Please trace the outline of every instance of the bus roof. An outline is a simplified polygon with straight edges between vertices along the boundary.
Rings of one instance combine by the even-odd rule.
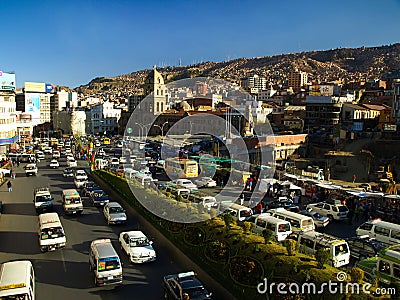
[[[68,190],[63,190],[62,192],[64,197],[65,196],[74,196],[78,195],[79,197],[79,192],[75,189],[66,189]]]
[[[30,270],[32,266],[31,262],[27,260],[17,261],[7,262],[0,265],[0,297],[5,296],[12,294],[21,294],[27,292],[27,282],[29,285],[30,277],[29,279]]]

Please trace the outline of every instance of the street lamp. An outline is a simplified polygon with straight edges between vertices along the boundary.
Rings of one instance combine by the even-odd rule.
[[[161,132],[161,136],[164,136],[164,126],[170,122],[167,121],[163,123],[162,126],[155,124],[153,125],[156,127],[160,128]]]

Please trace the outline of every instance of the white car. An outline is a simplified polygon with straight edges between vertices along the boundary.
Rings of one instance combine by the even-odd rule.
[[[109,202],[104,206],[103,213],[108,225],[113,224],[125,224],[127,220],[127,217],[125,211],[119,203],[115,202]]]
[[[193,182],[188,179],[176,179],[176,180],[172,182],[174,183],[190,190],[191,191],[197,190],[198,189],[197,185],[193,183]]]
[[[217,185],[216,181],[214,180],[210,177],[203,177],[195,180],[195,184],[199,187],[216,187]]]
[[[111,166],[118,166],[119,164],[120,163],[118,158],[113,157],[111,158],[110,158],[109,162]]]
[[[75,179],[82,180],[88,180],[88,178],[86,172],[83,170],[76,170],[74,175]]]
[[[52,159],[54,160],[51,160],[49,166],[50,168],[54,168],[55,169],[59,167],[59,163],[56,159]]]
[[[74,178],[74,183],[76,188],[79,189],[83,188],[84,185],[87,181],[87,179],[84,179]]]
[[[36,176],[38,171],[36,164],[32,163],[30,164],[28,164],[24,167],[26,176],[30,176],[32,175]]]
[[[67,158],[67,166],[70,167],[77,167],[77,162],[73,157],[69,156]]]
[[[121,243],[121,247],[129,257],[130,261],[133,263],[141,263],[153,261],[156,259],[156,253],[152,246],[152,242],[145,236],[143,232],[139,231],[131,231],[127,232],[121,232],[119,236],[119,242]]]
[[[347,218],[347,215],[349,211],[349,209],[345,206],[341,204],[322,202],[318,203],[316,203],[308,204],[306,208],[315,211],[321,215],[329,218],[330,221],[339,220],[343,220]]]
[[[55,159],[59,159],[60,157],[60,151],[56,150],[55,149],[52,153],[52,157]]]

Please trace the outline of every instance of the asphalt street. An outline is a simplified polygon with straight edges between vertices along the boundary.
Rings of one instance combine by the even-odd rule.
[[[61,193],[63,189],[74,188],[73,178],[62,178],[62,171],[65,166],[65,161],[60,161],[61,167],[57,170],[48,169],[49,160],[40,162],[38,176],[26,177],[22,168],[24,163],[17,170],[17,176],[13,183],[13,191],[9,193],[6,184],[0,187],[0,198],[4,204],[4,211],[0,218],[0,263],[11,260],[28,259],[32,261],[36,274],[36,297],[41,300],[70,299],[157,299],[163,298],[162,279],[164,275],[187,271],[190,266],[183,262],[170,251],[164,249],[155,238],[153,245],[157,252],[157,260],[151,263],[138,265],[132,265],[125,254],[121,252],[118,240],[118,235],[121,231],[134,230],[140,225],[132,216],[128,215],[128,221],[126,225],[109,227],[105,221],[100,208],[91,207],[87,198],[84,198],[84,213],[79,216],[64,216],[61,205]],[[54,199],[55,211],[59,214],[66,233],[67,243],[66,248],[52,252],[44,253],[40,252],[37,232],[38,228],[38,218],[34,209],[33,200],[33,188],[49,186]],[[89,272],[88,255],[90,242],[99,238],[110,238],[123,263],[123,285],[114,289],[106,287],[94,287],[94,276]]]

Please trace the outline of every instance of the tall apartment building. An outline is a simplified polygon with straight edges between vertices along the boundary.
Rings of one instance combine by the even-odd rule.
[[[265,90],[266,88],[267,82],[266,78],[260,76],[256,74],[254,74],[254,75],[246,77],[247,78],[242,79],[242,87],[249,90],[252,89]]]
[[[292,87],[294,90],[298,90],[302,87],[308,83],[308,76],[306,72],[296,71],[291,71],[293,72],[289,72],[287,76],[287,85],[288,87]]]
[[[17,134],[16,115],[15,88],[15,74],[11,73],[0,72],[0,153],[6,153],[9,149],[11,144],[15,143]]]

